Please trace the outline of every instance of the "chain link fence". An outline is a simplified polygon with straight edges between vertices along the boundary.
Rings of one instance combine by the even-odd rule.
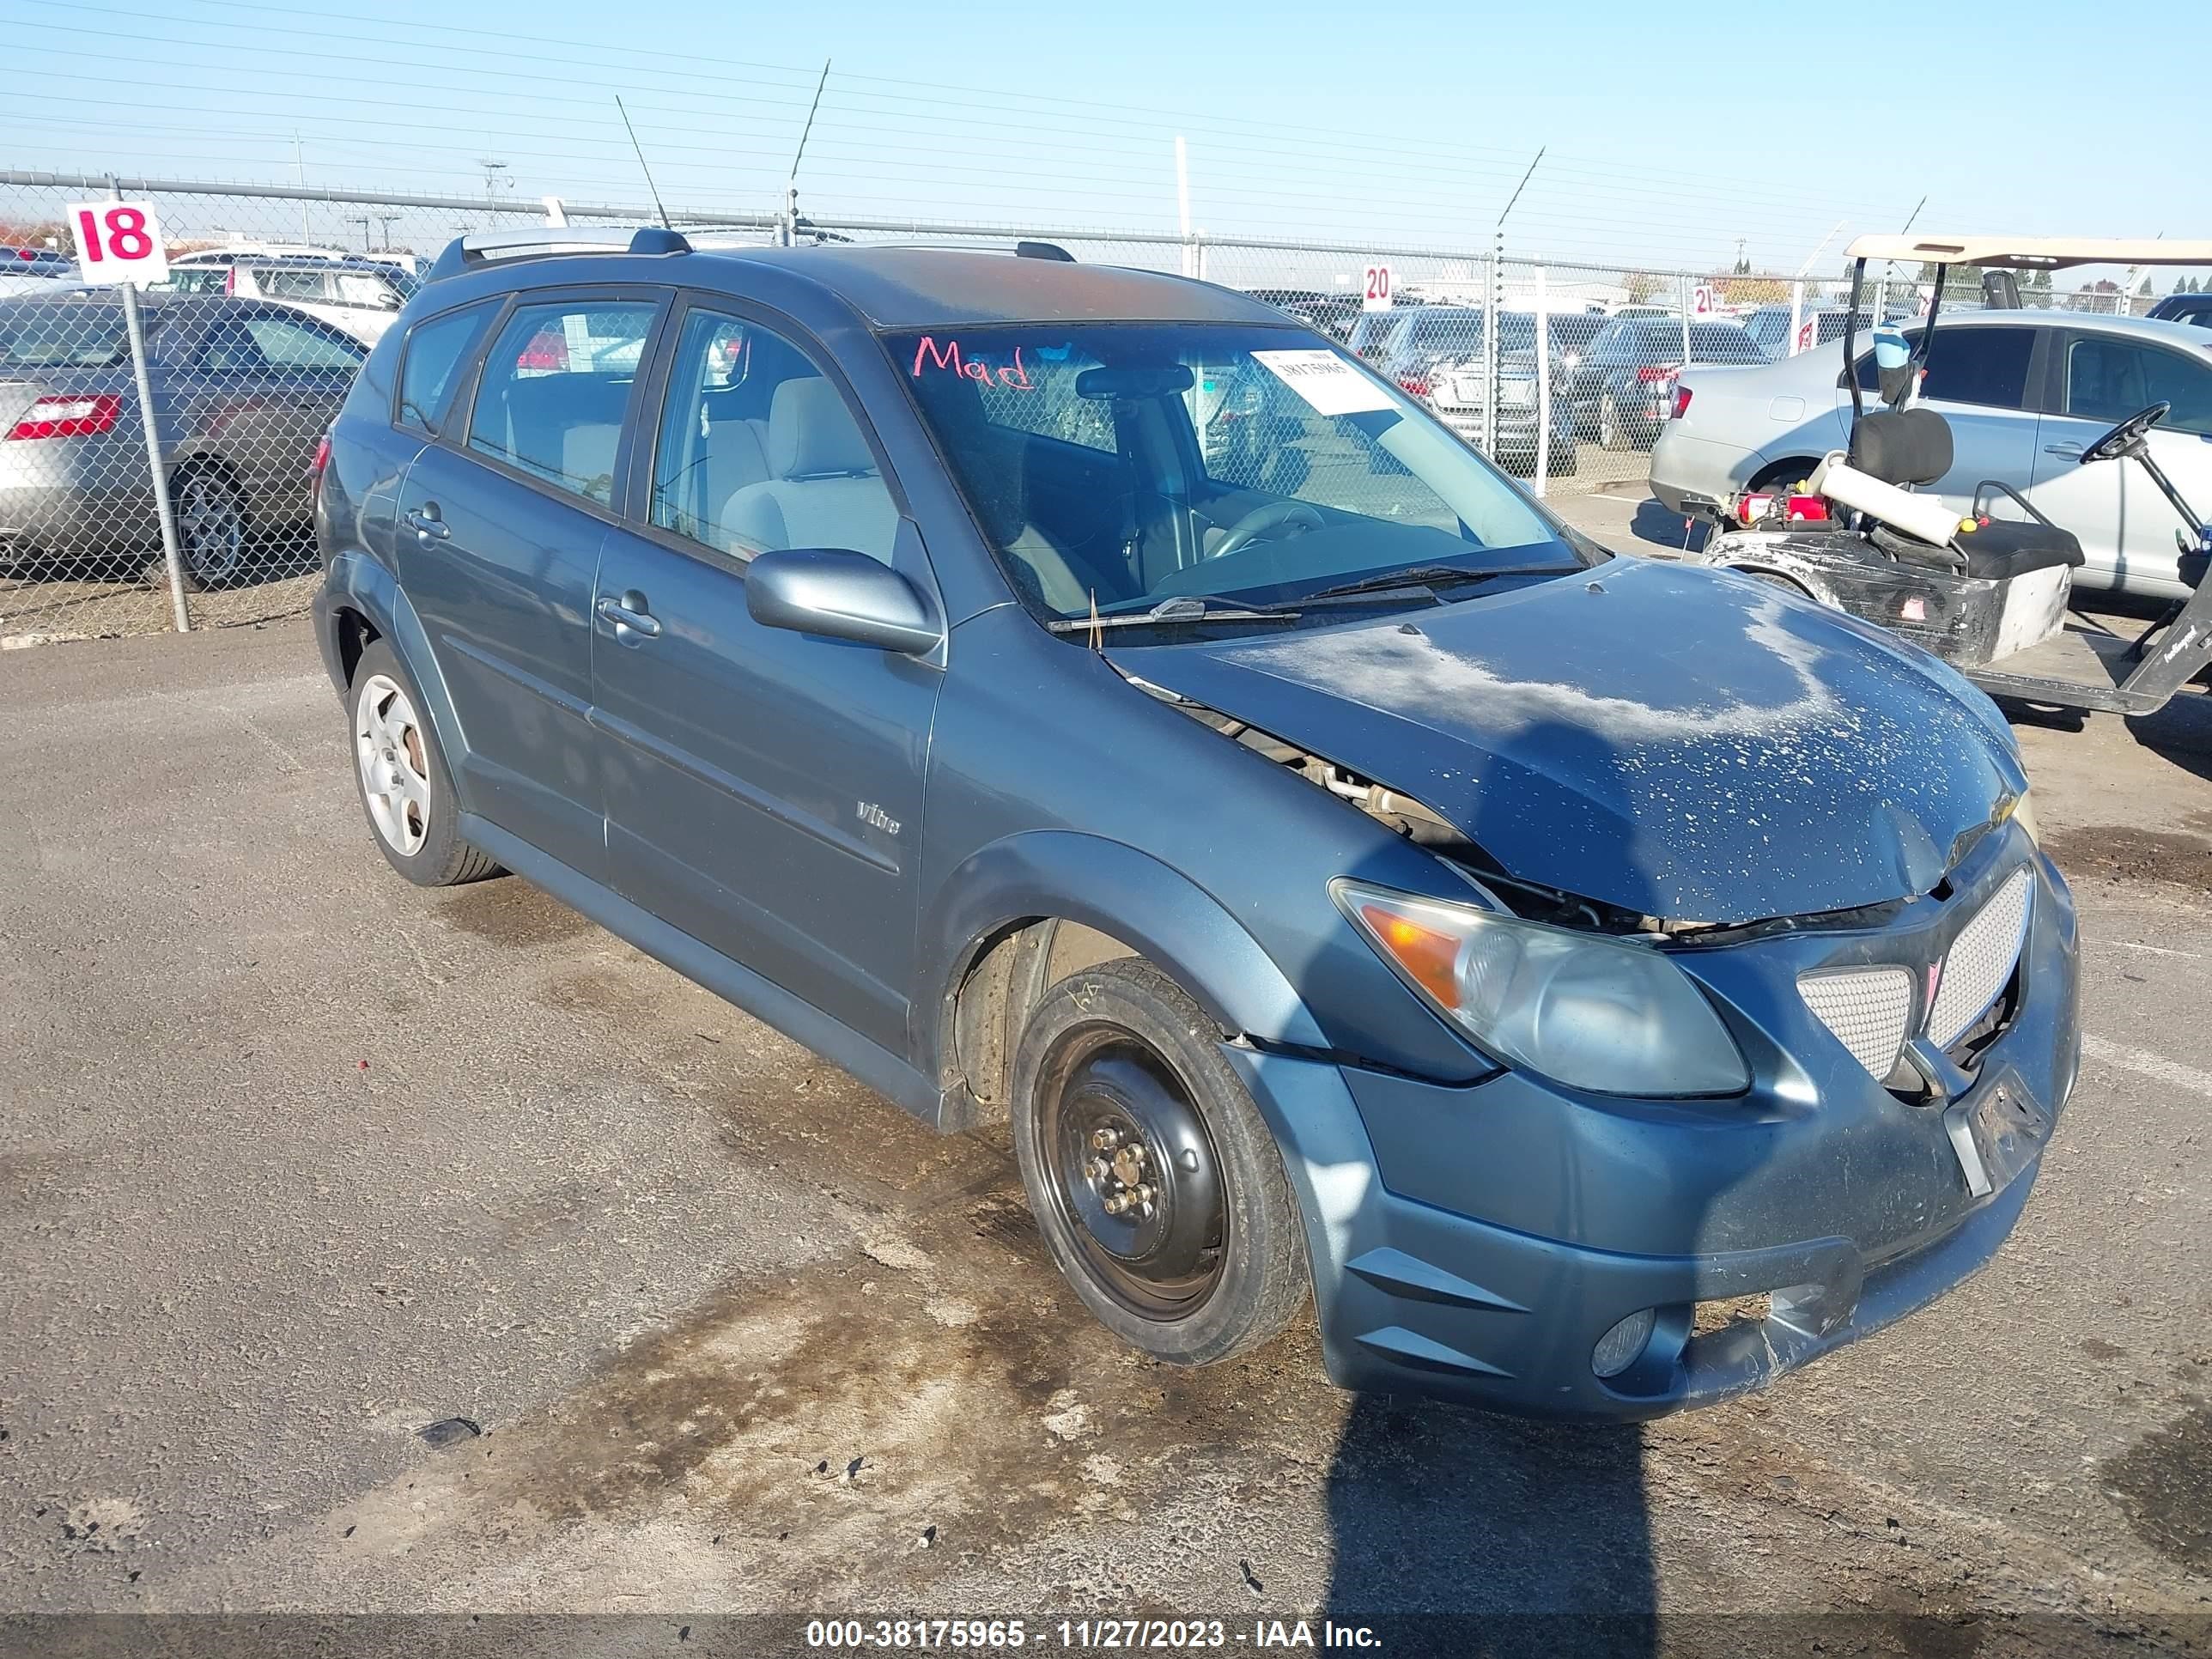
[[[305,611],[320,573],[310,523],[316,450],[358,367],[440,248],[457,234],[545,224],[642,224],[655,216],[638,205],[337,191],[0,170],[0,645],[167,630],[270,620]],[[1079,260],[1179,272],[1246,291],[1336,340],[1431,407],[1444,423],[1539,494],[1642,488],[1684,365],[1753,363],[1835,343],[1844,323],[1840,280],[1509,259],[1497,246],[1461,252],[1030,227],[686,213],[678,227],[725,240],[908,240],[1002,249],[1024,236],[1057,242]],[[173,581],[118,291],[77,289],[68,207],[116,191],[154,204],[167,243],[170,278],[143,296],[148,392],[177,553]],[[2114,312],[2148,308],[2148,298],[2108,282],[2066,294],[2029,289],[2023,303]],[[1917,272],[1871,272],[1868,309],[1902,319],[1925,308]]]

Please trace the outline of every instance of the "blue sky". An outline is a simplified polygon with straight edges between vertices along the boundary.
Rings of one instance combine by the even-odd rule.
[[[1408,3],[1370,9],[1187,3],[742,6],[494,0],[465,8],[409,0],[337,0],[326,10],[222,0],[0,0],[12,71],[3,166],[102,169],[411,191],[640,202],[643,192],[611,99],[623,94],[671,206],[772,209],[823,58],[835,64],[800,179],[813,213],[1174,229],[1173,137],[1188,139],[1195,222],[1208,232],[1481,248],[1513,184],[1541,146],[1547,153],[1509,225],[1512,251],[1565,258],[1722,265],[1743,249],[1761,267],[1794,269],[1842,222],[1818,269],[1832,274],[1842,241],[1858,229],[1896,229],[1925,195],[1917,228],[2118,235],[2212,235],[2212,185],[2173,136],[2195,102],[2187,76],[2159,88],[2156,66],[2197,62],[2212,45],[2209,0],[2139,0],[2103,14],[2069,1],[2016,0],[2001,10],[1957,3],[1667,5],[1589,0],[1572,7]]]

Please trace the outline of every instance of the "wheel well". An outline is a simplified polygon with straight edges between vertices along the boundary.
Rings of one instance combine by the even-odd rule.
[[[1722,567],[1737,574],[1747,574],[1775,586],[1787,588],[1807,599],[1819,602],[1818,596],[1802,581],[1789,573],[1767,566],[1753,563],[1738,563]]]
[[[1754,474],[1746,489],[1753,492],[1772,489],[1778,484],[1798,482],[1809,477],[1820,463],[1816,458],[1790,458],[1768,465]]]
[[[339,609],[335,613],[334,621],[339,659],[346,684],[351,685],[357,664],[367,646],[381,636],[374,625],[357,611],[349,609]]]
[[[242,480],[236,469],[221,456],[211,453],[203,453],[191,456],[179,463],[173,471],[173,483],[197,471],[211,471],[222,477],[238,493],[240,513],[250,516]]]
[[[1142,955],[1133,946],[1100,930],[1056,916],[1013,921],[987,938],[970,954],[966,969],[947,1001],[939,1066],[945,1088],[964,1090],[969,1100],[969,1124],[1006,1118],[1015,1054],[1030,1013],[1052,986],[1083,969],[1109,960]]]

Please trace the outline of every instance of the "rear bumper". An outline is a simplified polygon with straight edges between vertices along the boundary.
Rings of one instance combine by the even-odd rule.
[[[1715,1402],[1767,1385],[1789,1370],[1920,1310],[1990,1261],[2021,1215],[2078,1066],[2072,906],[2062,884],[2045,872],[2013,1025],[1984,1055],[1976,1085],[1951,1109],[1906,1106],[1859,1073],[1807,1108],[1771,1116],[1653,1103],[1601,1113],[1513,1075],[1463,1089],[1247,1049],[1229,1049],[1275,1129],[1304,1208],[1326,1362],[1333,1380],[1352,1389],[1414,1393],[1521,1413],[1634,1420]],[[2034,1126],[1983,1159],[1991,1190],[1974,1197],[1948,1130],[1953,1114],[1970,1114],[1995,1090],[2031,1104]],[[1652,1331],[1634,1363],[1608,1380],[1595,1375],[1592,1349],[1618,1322],[1650,1309]],[[1764,1297],[1763,1311],[1699,1332],[1697,1304]]]
[[[150,480],[145,479],[142,460],[141,478],[104,486],[38,477],[17,480],[0,472],[0,560],[89,558],[108,551],[133,550],[157,544],[160,538]]]
[[[1663,422],[1652,450],[1649,479],[1651,493],[1671,512],[1684,513],[1699,501],[1722,503],[1742,487],[1736,475],[1755,459],[1740,447],[1696,436],[1677,422]]]

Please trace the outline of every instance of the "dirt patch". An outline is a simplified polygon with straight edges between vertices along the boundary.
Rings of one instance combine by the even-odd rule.
[[[2212,841],[2197,836],[2114,825],[2084,827],[2055,833],[2045,838],[2045,849],[2070,881],[2088,878],[2118,882],[2150,883],[2212,894]]]
[[[528,946],[555,943],[587,933],[595,927],[586,918],[520,879],[509,878],[472,884],[439,902],[433,912],[441,922],[475,936],[502,944]]]
[[[2139,1538],[2165,1558],[2196,1573],[2212,1574],[2212,1407],[2200,1406],[2143,1437],[2126,1452],[2107,1462],[2102,1470],[2104,1489],[2118,1505]]]

